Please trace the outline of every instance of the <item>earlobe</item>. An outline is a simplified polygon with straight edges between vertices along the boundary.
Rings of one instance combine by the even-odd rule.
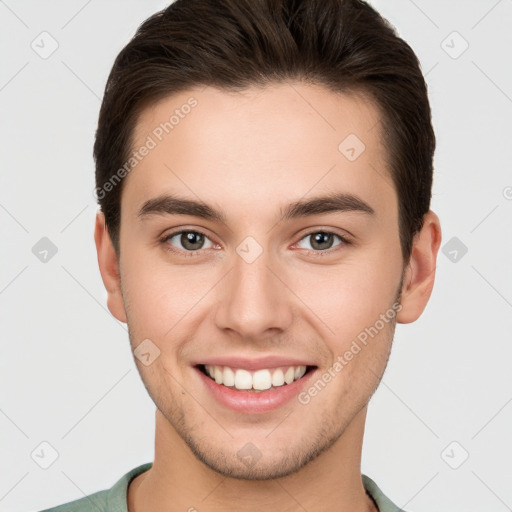
[[[441,241],[441,228],[439,219],[435,213],[430,210],[425,216],[423,226],[414,238],[410,260],[404,276],[401,299],[402,308],[397,315],[397,323],[411,323],[418,319],[426,307],[434,285],[437,256]]]
[[[96,217],[94,237],[97,251],[98,264],[102,279],[108,295],[107,302],[108,309],[117,320],[126,323],[126,313],[123,299],[121,291],[121,284],[118,258],[112,243],[111,238],[105,223],[105,218],[103,212],[99,211]]]

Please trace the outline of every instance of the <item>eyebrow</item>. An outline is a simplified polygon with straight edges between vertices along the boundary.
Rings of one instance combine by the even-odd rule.
[[[282,220],[287,220],[335,212],[359,212],[371,215],[375,214],[374,209],[366,202],[353,194],[345,193],[334,193],[326,195],[314,197],[310,199],[296,201],[280,209]],[[223,212],[203,202],[184,198],[174,195],[163,195],[148,200],[143,204],[138,213],[139,219],[154,215],[189,215],[226,224],[226,217]]]

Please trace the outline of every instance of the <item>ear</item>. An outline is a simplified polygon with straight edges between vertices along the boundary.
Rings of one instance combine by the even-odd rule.
[[[101,211],[96,214],[96,219],[94,236],[97,252],[98,262],[101,275],[103,282],[108,294],[107,303],[108,308],[114,317],[120,321],[126,323],[126,313],[123,299],[121,291],[121,284],[118,259],[112,243],[110,235],[106,226],[104,214]]]
[[[424,310],[431,295],[434,283],[437,255],[441,241],[441,228],[439,219],[434,212],[430,211],[424,217],[423,227],[414,237],[410,260],[405,272],[402,289],[401,302],[402,308],[397,315],[397,323],[411,323],[418,319]]]

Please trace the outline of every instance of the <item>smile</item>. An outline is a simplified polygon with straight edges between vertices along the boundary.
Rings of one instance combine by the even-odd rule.
[[[200,365],[201,370],[218,384],[235,390],[263,391],[288,385],[302,378],[310,368],[304,365],[281,367],[268,369],[261,369],[254,371],[226,366],[208,365]]]
[[[194,368],[207,393],[220,405],[239,413],[250,414],[268,413],[278,409],[296,398],[300,392],[304,390],[319,372],[319,368],[315,366],[297,365],[266,368],[258,363],[257,367],[252,370],[231,366],[208,364],[196,364]]]

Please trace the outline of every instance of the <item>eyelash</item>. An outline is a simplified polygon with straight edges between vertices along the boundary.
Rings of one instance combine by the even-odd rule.
[[[204,233],[197,230],[179,230],[165,235],[160,241],[164,245],[164,249],[176,254],[182,255],[185,257],[191,257],[200,256],[202,251],[207,249],[200,249],[193,251],[189,251],[175,248],[168,243],[168,241],[177,235],[180,235],[184,233],[193,233],[202,235],[206,238],[210,238]],[[305,250],[315,257],[320,257],[331,254],[340,248],[345,245],[351,245],[351,242],[344,236],[334,232],[325,230],[318,230],[318,229],[308,233],[301,237],[297,243],[314,234],[321,233],[329,235],[334,235],[340,239],[341,243],[334,247],[324,250]]]

